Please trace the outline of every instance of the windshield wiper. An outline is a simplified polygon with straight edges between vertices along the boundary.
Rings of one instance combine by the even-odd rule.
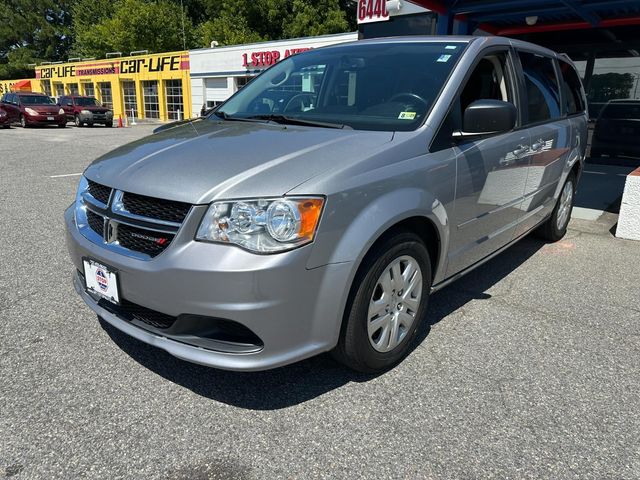
[[[213,114],[222,119],[226,121],[235,121],[254,122],[258,122],[262,123],[263,120],[257,119],[252,118],[254,117],[241,117],[231,116],[225,112],[223,111],[214,111]]]
[[[290,117],[280,114],[263,114],[261,115],[256,115],[249,117],[251,119],[272,121],[281,124],[301,125],[306,126],[312,126],[329,128],[342,129],[346,128],[351,129],[351,127],[341,124],[308,120],[294,117]]]

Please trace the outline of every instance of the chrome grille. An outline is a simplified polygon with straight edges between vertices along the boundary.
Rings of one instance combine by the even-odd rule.
[[[85,188],[78,201],[82,203],[76,206],[76,216],[80,232],[88,239],[107,248],[122,254],[144,260],[148,260],[162,253],[172,242],[191,208],[190,204],[148,197],[112,189],[92,181],[86,180]]]
[[[192,205],[185,203],[165,200],[129,193],[125,193],[122,200],[124,208],[133,214],[157,219],[169,222],[179,223],[183,222]]]
[[[111,188],[97,183],[89,180],[88,183],[88,191],[91,196],[106,206],[108,204],[110,196],[112,190]]]

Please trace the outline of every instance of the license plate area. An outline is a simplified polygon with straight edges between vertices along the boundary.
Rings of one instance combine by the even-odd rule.
[[[54,121],[54,117],[52,116],[48,116],[47,119],[49,121]]]
[[[120,304],[117,272],[114,269],[91,259],[83,259],[85,283],[87,291],[94,293],[116,304]]]

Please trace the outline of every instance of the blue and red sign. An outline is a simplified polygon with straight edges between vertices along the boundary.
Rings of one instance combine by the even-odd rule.
[[[108,278],[105,272],[100,268],[99,267],[96,271],[96,280],[101,290],[106,292],[108,290],[109,284]]]

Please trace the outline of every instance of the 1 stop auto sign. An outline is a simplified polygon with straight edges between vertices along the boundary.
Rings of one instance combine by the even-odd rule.
[[[358,23],[367,23],[372,22],[385,21],[389,19],[389,14],[386,7],[386,0],[359,0],[358,5]]]

